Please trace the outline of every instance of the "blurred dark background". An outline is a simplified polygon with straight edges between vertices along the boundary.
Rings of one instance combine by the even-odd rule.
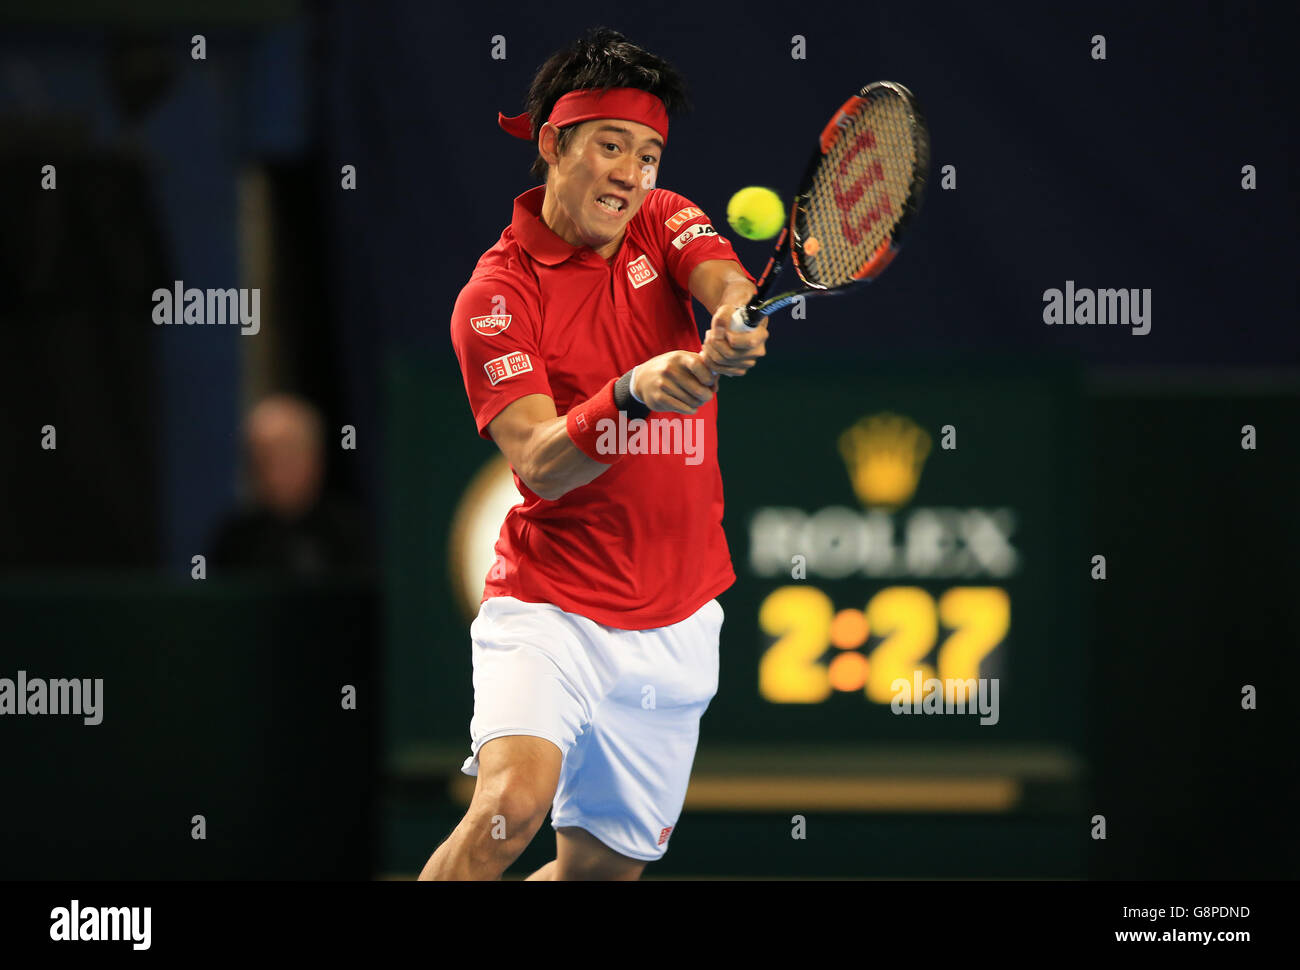
[[[825,400],[889,408],[962,382],[971,422],[1011,377],[1037,382],[1021,401],[1052,417],[1028,431],[1005,419],[964,447],[996,441],[1007,495],[1016,487],[1016,450],[1030,465],[1050,449],[1034,534],[1041,547],[1012,596],[1042,636],[1019,640],[1005,662],[1070,717],[1037,738],[1057,769],[970,736],[929,738],[936,771],[960,774],[987,754],[1029,794],[1003,810],[826,809],[821,846],[789,847],[790,804],[690,803],[670,853],[648,875],[1055,876],[1086,878],[1295,878],[1300,854],[1289,817],[1297,780],[1285,699],[1295,680],[1300,375],[1294,65],[1287,12],[1261,4],[1089,5],[1088,9],[886,4],[828,15],[782,4],[662,5],[624,17],[602,6],[273,3],[8,3],[0,21],[0,333],[0,455],[0,675],[104,677],[107,715],[99,728],[54,718],[0,717],[0,748],[11,785],[0,814],[0,877],[358,878],[413,875],[462,813],[470,702],[468,623],[454,598],[453,507],[493,449],[476,439],[447,332],[453,299],[528,187],[532,152],[497,129],[495,112],[517,113],[535,68],[589,25],[607,24],[674,63],[690,81],[695,111],[674,120],[659,183],[693,199],[722,227],[727,198],[744,184],[770,185],[788,196],[825,117],[866,81],[896,78],[918,94],[933,136],[932,184],[901,257],[866,293],[808,303],[806,321],[776,316],[768,358],[734,393],[733,442],[759,438],[742,408],[824,380]],[[279,392],[311,405],[319,420],[319,494],[337,513],[276,541],[290,553],[256,571],[207,561],[216,536],[260,495],[245,422],[255,404]],[[715,749],[706,717],[699,766],[717,774],[788,739],[788,722],[755,697],[752,658],[760,641],[749,606],[772,587],[747,571],[748,487],[783,457],[733,447],[722,457],[739,583],[726,597],[729,695],[719,695]],[[1152,330],[1044,326],[1043,292],[1066,283],[1152,290]],[[152,291],[187,286],[261,290],[261,329],[154,325]],[[847,708],[825,722],[805,717],[800,751],[834,750],[829,776],[889,777],[909,760],[907,743],[863,731],[885,760],[860,762],[831,732],[854,716]],[[761,501],[802,506],[820,469],[809,475]],[[325,536],[356,529],[366,551],[331,555]],[[929,504],[998,504],[951,484]],[[522,873],[551,857],[545,830],[515,868]],[[770,244],[735,241],[742,260],[757,273]],[[190,839],[191,815],[208,815],[209,841]],[[1107,816],[1107,840],[1089,838],[1093,814]],[[1088,578],[1096,553],[1109,560],[1104,583]],[[1258,710],[1241,710],[1243,684],[1258,688]],[[1035,651],[1061,656],[1040,667],[1016,666]],[[1239,446],[1245,424],[1257,427],[1256,450]],[[356,710],[339,705],[345,686],[358,688]]]

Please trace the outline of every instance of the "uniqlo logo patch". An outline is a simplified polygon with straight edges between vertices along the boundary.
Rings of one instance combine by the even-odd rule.
[[[584,412],[579,412],[575,417],[575,424],[579,430],[585,432],[588,428],[588,423]]]
[[[689,227],[678,236],[672,240],[674,247],[680,250],[693,239],[703,236],[711,235],[716,236],[717,232],[711,224],[703,223]]]
[[[492,385],[495,385],[501,381],[533,370],[530,357],[522,351],[517,351],[491,360],[484,364],[484,369]]]
[[[643,255],[628,264],[628,277],[634,288],[639,288],[657,278],[657,272],[650,264],[647,256]]]
[[[664,828],[663,828],[659,836],[657,845],[661,846],[665,844],[668,839],[673,827],[669,826]]]
[[[512,316],[508,314],[497,314],[471,317],[469,322],[474,330],[483,336],[493,336],[507,329],[511,322]]]
[[[702,210],[697,207],[691,206],[680,210],[666,221],[665,224],[671,231],[675,231],[692,219],[703,216]]]

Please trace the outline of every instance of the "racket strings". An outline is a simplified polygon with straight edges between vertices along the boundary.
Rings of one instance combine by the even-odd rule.
[[[903,98],[886,91],[877,93],[856,113],[848,117],[841,134],[828,151],[812,181],[802,224],[804,244],[803,268],[806,279],[831,287],[849,282],[892,235],[908,206],[918,154],[915,118]]]

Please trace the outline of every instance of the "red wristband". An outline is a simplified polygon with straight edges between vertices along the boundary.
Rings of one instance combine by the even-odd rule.
[[[604,464],[613,464],[623,456],[617,447],[603,453],[597,449],[598,441],[607,430],[617,428],[619,410],[613,397],[616,378],[611,380],[590,398],[573,406],[568,412],[566,418],[567,433],[577,448],[589,457]],[[613,423],[602,427],[601,422],[607,419]]]

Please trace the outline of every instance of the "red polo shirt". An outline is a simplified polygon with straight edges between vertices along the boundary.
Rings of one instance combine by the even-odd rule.
[[[689,274],[702,260],[737,259],[731,245],[714,230],[707,216],[687,199],[666,189],[652,189],[629,221],[622,244],[610,263],[588,246],[573,247],[550,230],[539,218],[545,187],[540,185],[516,198],[512,223],[480,261],[456,301],[450,331],[479,433],[490,440],[488,425],[510,403],[528,394],[550,395],[560,416],[636,365],[674,349],[698,352],[702,344],[688,289]],[[723,489],[717,460],[716,397],[693,416],[655,412],[639,440],[630,426],[627,454],[593,481],[551,501],[540,498],[514,475],[524,502],[508,512],[495,548],[497,556],[487,578],[483,599],[505,594],[529,602],[550,603],[616,629],[650,629],[684,620],[736,580],[722,527]]]

